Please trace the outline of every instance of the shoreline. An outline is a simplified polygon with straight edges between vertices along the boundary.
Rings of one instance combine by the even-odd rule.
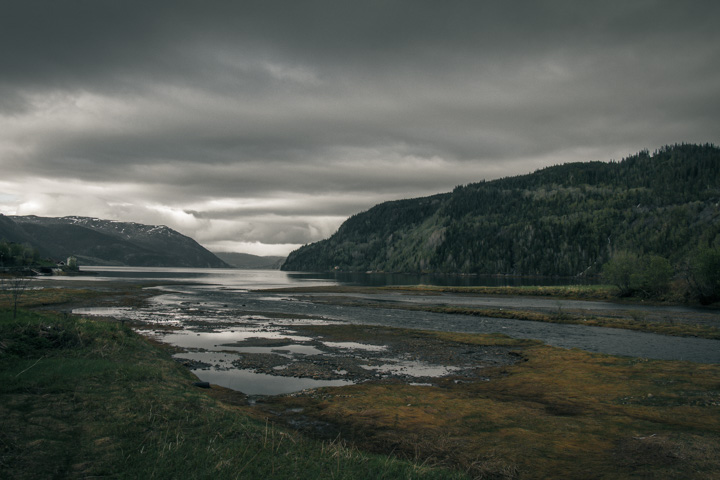
[[[655,303],[639,301],[614,301],[605,294],[587,294],[585,287],[580,289],[586,296],[578,296],[576,287],[459,287],[403,286],[369,287],[357,286],[315,286],[301,287],[256,289],[256,292],[291,294],[305,301],[343,306],[360,306],[374,308],[386,308],[483,317],[614,328],[665,335],[720,340],[720,308]],[[68,283],[47,278],[32,280],[52,289],[74,291],[77,298],[73,299],[64,294],[42,306],[48,309],[62,305],[61,311],[70,312],[74,308],[118,302],[131,306],[145,304],[150,298],[168,292],[159,289],[199,284],[192,282],[157,280],[143,282],[76,280]],[[565,308],[557,304],[544,308],[519,308],[512,305],[512,297],[525,298],[545,298],[553,300],[590,301],[604,302],[619,309],[591,311],[581,309]],[[443,301],[446,294],[460,295],[469,298],[498,296],[507,300],[508,304],[497,307],[477,307],[457,305]],[[436,297],[440,300],[434,305],[413,305],[401,302],[373,301],[372,296],[395,295],[399,299],[408,296]],[[652,309],[650,314],[640,309]],[[81,293],[82,289],[92,293]],[[607,292],[606,287],[599,292]],[[23,306],[23,298],[18,306]],[[676,313],[675,308],[683,309]],[[588,291],[596,292],[594,287]]]
[[[714,340],[720,339],[720,310],[716,307],[685,306],[674,303],[670,304],[626,300],[619,302],[611,296],[609,287],[472,287],[398,286],[376,287],[330,286],[326,287],[300,287],[268,289],[262,291],[295,295],[303,300],[326,304],[400,309],[485,317],[535,321],[560,324],[570,324],[622,329],[673,336],[702,338]],[[444,298],[447,294],[460,295],[468,298],[499,297],[506,299],[507,303],[497,307],[478,307],[453,305],[452,298]],[[559,304],[543,308],[524,308],[513,306],[512,297],[543,298],[554,300],[569,300],[567,308]],[[433,297],[439,300],[433,305],[415,305],[401,301],[403,296],[414,296]],[[573,301],[606,302],[609,308],[590,311],[582,308],[572,308]],[[397,301],[388,300],[385,294],[397,294]],[[382,302],[373,301],[373,297],[382,298]]]

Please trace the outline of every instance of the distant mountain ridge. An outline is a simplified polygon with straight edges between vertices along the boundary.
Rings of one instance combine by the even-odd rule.
[[[317,271],[337,270],[352,271],[423,272],[571,276],[596,274],[614,253],[624,250],[640,254],[659,254],[674,263],[680,262],[696,247],[720,245],[720,149],[713,145],[683,145],[666,146],[651,154],[646,150],[618,162],[573,163],[546,168],[530,174],[459,186],[453,192],[421,198],[386,202],[351,217],[328,239],[305,246],[291,253],[283,265],[282,270]]]
[[[59,217],[15,216],[0,216],[0,239],[20,243],[28,243],[39,249],[42,256],[64,261],[69,256],[75,256],[81,264],[99,265],[216,268],[230,268],[227,264],[199,244],[195,240],[165,226],[160,226],[76,216]]]
[[[241,269],[268,269],[279,270],[286,257],[280,256],[259,256],[245,253],[225,252],[213,252],[217,257],[234,267]]]

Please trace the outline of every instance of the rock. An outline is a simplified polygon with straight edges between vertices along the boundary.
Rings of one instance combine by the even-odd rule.
[[[210,388],[210,382],[200,381],[198,382],[194,382],[193,385],[194,386],[201,388]]]

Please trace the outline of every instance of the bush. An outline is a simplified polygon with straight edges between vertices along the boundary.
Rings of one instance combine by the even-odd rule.
[[[633,285],[633,276],[639,269],[640,260],[638,256],[632,253],[623,251],[617,253],[603,266],[602,275],[604,281],[617,287],[619,290],[619,296],[631,296],[634,290]]]
[[[642,257],[640,271],[636,274],[637,290],[649,297],[656,297],[660,296],[668,291],[674,273],[673,268],[667,259],[654,255]]]
[[[655,255],[646,255],[641,257],[629,252],[618,252],[603,266],[602,275],[605,281],[618,287],[620,296],[640,295],[646,297],[658,297],[668,291],[673,274],[673,268],[666,258]]]
[[[720,300],[720,247],[704,248],[697,251],[690,258],[687,276],[688,289],[692,297],[703,304],[710,304]]]

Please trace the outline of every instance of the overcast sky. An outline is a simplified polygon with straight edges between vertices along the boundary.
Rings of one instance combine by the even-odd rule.
[[[298,246],[329,237],[346,218],[385,200],[423,196],[449,191],[457,185],[525,173],[550,165],[576,161],[620,159],[637,151],[679,142],[720,143],[720,2],[711,1],[359,1],[268,1],[0,0],[0,214],[53,216],[76,215],[166,225],[192,237],[211,250],[285,255]]]

